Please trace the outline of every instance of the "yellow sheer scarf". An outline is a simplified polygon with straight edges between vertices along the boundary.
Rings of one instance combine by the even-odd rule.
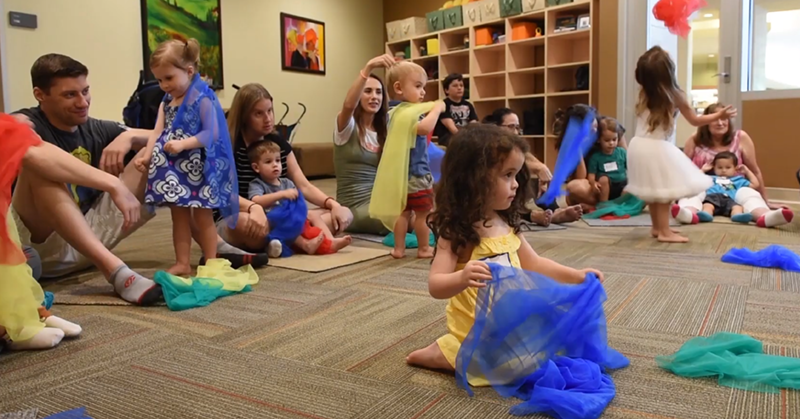
[[[41,287],[33,277],[31,268],[25,262],[17,265],[6,265],[0,264],[0,323],[6,330],[12,341],[23,341],[31,339],[45,327],[39,316],[38,308],[44,303],[44,293]],[[6,219],[9,235],[16,245],[20,247],[20,240],[16,225],[9,209]]]
[[[393,230],[395,223],[405,208],[407,203],[410,151],[415,145],[420,116],[429,112],[433,109],[435,102],[428,102],[416,104],[403,102],[389,112],[389,121],[386,140],[381,157],[372,191],[369,209],[370,217],[381,221],[387,229]]]

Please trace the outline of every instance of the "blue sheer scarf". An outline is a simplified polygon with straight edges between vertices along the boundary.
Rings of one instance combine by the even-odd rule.
[[[566,194],[566,192],[563,188],[567,182],[569,177],[576,169],[581,160],[596,142],[597,138],[597,132],[591,128],[595,119],[595,113],[590,111],[583,120],[576,117],[570,119],[566,128],[560,150],[559,150],[550,186],[541,197],[537,201],[538,204],[549,205],[553,203],[557,198]]]
[[[216,95],[209,85],[196,74],[177,112],[172,125],[173,132],[181,131],[186,134],[196,137],[204,147],[206,159],[204,165],[204,175],[206,183],[212,188],[212,196],[218,196],[220,200],[218,208],[222,217],[226,219],[229,227],[234,229],[238,219],[239,207],[239,197],[238,184],[231,141],[224,113]]]
[[[288,257],[293,254],[292,247],[296,238],[301,235],[307,219],[307,215],[308,211],[306,202],[302,193],[298,189],[298,198],[295,200],[282,200],[280,204],[276,206],[267,214],[270,230],[267,240],[267,244],[272,240],[279,240],[282,244],[282,252],[281,257]]]
[[[614,382],[605,370],[625,367],[630,363],[623,355],[608,346],[605,315],[603,309],[606,294],[601,284],[593,274],[589,274],[581,285],[566,285],[532,272],[490,263],[492,278],[478,293],[474,325],[459,350],[456,361],[456,379],[458,386],[473,395],[468,383],[468,377],[484,377],[501,396],[519,398],[523,402],[511,408],[511,413],[517,415],[545,413],[558,418],[598,418],[615,395]]]

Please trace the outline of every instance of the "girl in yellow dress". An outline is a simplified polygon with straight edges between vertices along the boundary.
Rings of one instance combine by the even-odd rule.
[[[448,333],[427,347],[412,352],[406,359],[408,364],[431,369],[454,371],[457,355],[461,344],[473,327],[478,289],[487,286],[483,282],[492,278],[487,261],[539,273],[562,283],[581,283],[589,272],[595,273],[602,282],[602,273],[593,269],[573,269],[537,255],[528,242],[520,234],[520,214],[527,199],[529,176],[527,170],[522,170],[529,147],[526,141],[518,136],[491,125],[471,125],[455,134],[448,148],[442,166],[442,176],[435,192],[435,210],[429,218],[429,224],[437,239],[435,254],[429,276],[429,293],[436,299],[450,299],[446,309]],[[477,378],[469,382],[473,385],[488,385],[487,381]]]

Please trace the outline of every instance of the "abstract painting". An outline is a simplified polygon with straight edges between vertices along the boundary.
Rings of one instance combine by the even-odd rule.
[[[287,70],[321,74],[325,75],[326,69],[325,42],[325,24],[311,19],[280,13],[281,45],[281,55],[282,69]]]
[[[201,47],[200,62],[200,74],[215,90],[224,86],[222,54],[222,40],[220,6],[220,0],[141,0],[141,7],[144,59],[144,69],[150,79],[149,58],[151,53],[162,42],[172,39],[178,39],[183,41],[193,38],[197,40]]]

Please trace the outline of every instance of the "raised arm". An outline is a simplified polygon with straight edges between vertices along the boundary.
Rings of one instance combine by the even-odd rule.
[[[390,68],[395,62],[394,58],[389,54],[385,54],[372,59],[367,63],[349,89],[345,98],[342,108],[337,116],[337,130],[342,131],[348,124],[353,115],[355,110],[358,105],[367,80],[372,71],[378,68]]]
[[[417,127],[417,135],[427,135],[431,133],[434,129],[436,124],[439,119],[439,115],[445,110],[445,105],[443,101],[438,101],[434,107],[419,123]]]
[[[690,124],[696,127],[707,125],[720,119],[729,119],[736,116],[737,112],[731,105],[727,106],[712,114],[706,115],[698,115],[688,102],[683,94],[676,96],[677,105],[680,112]]]

